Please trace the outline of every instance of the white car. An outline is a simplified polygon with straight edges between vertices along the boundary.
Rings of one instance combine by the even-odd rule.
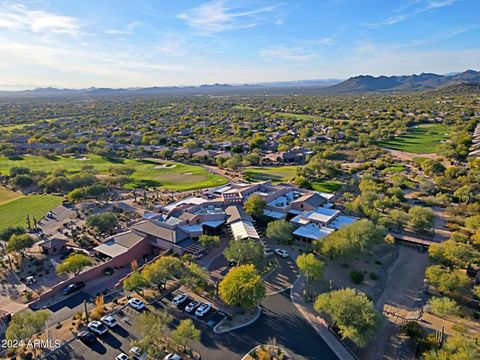
[[[108,330],[108,329],[104,324],[99,321],[91,321],[87,326],[88,329],[92,332],[98,335],[102,335],[106,333]]]
[[[183,358],[179,355],[175,353],[171,353],[166,356],[165,356],[164,360],[183,360]]]
[[[283,249],[277,248],[276,250],[275,248],[275,253],[280,256],[284,258],[287,258],[289,255],[287,251]]]
[[[210,304],[204,303],[200,305],[195,312],[195,315],[201,317],[207,313],[211,308],[213,306]]]
[[[130,360],[129,356],[128,355],[124,353],[120,353],[116,358],[116,360]]]
[[[115,327],[117,325],[117,321],[110,315],[106,315],[108,316],[104,316],[99,320],[108,327],[111,328]]]
[[[130,354],[133,359],[136,360],[143,360],[147,359],[148,355],[141,349],[138,347],[132,347],[130,350]]]
[[[128,304],[133,308],[137,310],[141,310],[145,308],[145,306],[143,302],[140,299],[136,298],[132,298],[128,300]]]
[[[177,306],[187,300],[188,296],[189,295],[182,293],[184,294],[182,294],[175,296],[173,300],[172,299],[172,304]]]
[[[193,311],[197,306],[201,304],[199,301],[195,300],[191,301],[185,308],[185,311],[189,313]]]

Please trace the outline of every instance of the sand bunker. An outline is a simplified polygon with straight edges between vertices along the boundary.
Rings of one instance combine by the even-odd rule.
[[[80,161],[86,161],[90,159],[86,157],[78,157],[74,159]]]
[[[153,168],[158,169],[172,168],[176,167],[176,164],[160,164],[162,165],[157,165]]]

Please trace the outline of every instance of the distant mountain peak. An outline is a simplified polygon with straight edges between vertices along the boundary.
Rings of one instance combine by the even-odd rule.
[[[324,91],[330,93],[348,93],[371,92],[400,91],[404,92],[413,91],[422,91],[435,89],[450,84],[461,82],[476,82],[480,81],[480,72],[473,70],[468,70],[452,75],[442,75],[431,73],[426,73],[398,76],[385,76],[383,75],[375,77],[370,75],[361,75],[352,77],[338,84],[325,88]]]

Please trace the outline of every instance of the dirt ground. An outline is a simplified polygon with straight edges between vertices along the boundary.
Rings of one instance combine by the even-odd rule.
[[[374,273],[378,275],[382,265],[390,255],[390,252],[384,250],[370,254],[366,253],[359,254],[359,256],[346,260],[340,259],[332,260],[324,259],[325,266],[322,280],[310,283],[310,291],[312,295],[328,292],[330,287],[333,289],[339,289],[347,287],[359,289],[361,292],[368,293],[376,284],[377,280],[371,279],[370,274]],[[361,272],[364,276],[364,281],[359,284],[355,284],[350,280],[349,273],[355,270]]]
[[[398,324],[402,322],[402,319],[396,315],[404,316],[408,317],[417,315],[413,309],[418,301],[424,277],[424,273],[428,263],[428,259],[427,254],[420,251],[418,247],[403,245],[399,247],[399,256],[389,269],[386,288],[376,305],[377,310],[381,312],[387,309],[390,314],[384,314],[380,328],[375,339],[365,348],[359,351],[359,355],[360,359],[373,360],[385,359],[392,360],[396,359],[395,350],[401,341],[399,333],[399,328]]]

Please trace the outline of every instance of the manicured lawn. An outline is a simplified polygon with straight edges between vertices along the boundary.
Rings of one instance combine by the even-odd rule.
[[[299,120],[317,120],[321,118],[320,116],[310,115],[304,114],[284,113],[276,113],[273,115],[277,117],[288,118],[293,118]]]
[[[4,204],[0,205],[0,230],[1,230],[9,226],[21,226],[26,227],[25,219],[28,214],[33,222],[33,217],[40,221],[46,214],[50,210],[58,206],[62,203],[62,198],[57,196],[47,195],[29,195],[31,196],[22,197]]]
[[[255,167],[246,169],[243,173],[244,177],[247,181],[264,181],[271,180],[275,184],[288,182],[291,178],[295,177],[297,166],[281,166],[279,167]],[[331,193],[339,189],[342,185],[340,182],[332,180],[325,180],[321,181],[312,182],[312,189],[316,191]]]
[[[263,181],[272,180],[272,183],[277,183],[286,182],[290,179],[296,175],[297,166],[282,166],[278,167],[255,167],[246,169],[243,173],[245,179],[249,181]]]
[[[209,173],[206,169],[200,166],[173,162],[164,162],[160,163],[151,161],[146,161],[140,163],[135,166],[135,171],[131,176],[132,182],[126,185],[127,188],[144,187],[158,187],[172,190],[183,191],[199,189],[223,185],[227,183],[227,179],[214,174]]]
[[[0,174],[7,174],[12,167],[27,167],[35,171],[46,171],[47,173],[59,168],[65,169],[72,174],[80,172],[83,165],[92,165],[96,170],[99,175],[108,176],[111,168],[126,168],[134,170],[130,177],[132,181],[126,185],[127,188],[144,187],[156,187],[165,188],[182,191],[198,189],[209,187],[219,186],[228,183],[225,178],[210,173],[201,166],[191,165],[173,162],[164,162],[157,160],[141,160],[110,158],[106,158],[95,155],[85,155],[78,157],[59,157],[53,156],[49,157],[31,156],[14,157],[10,158],[4,157],[0,157]]]
[[[0,187],[0,205],[11,201],[21,197],[23,197],[24,196],[20,193],[12,191],[6,188]]]
[[[322,180],[324,181],[313,182],[312,185],[312,189],[316,191],[328,193],[332,193],[338,190],[342,185],[340,182],[332,180]]]
[[[423,124],[410,128],[406,134],[399,136],[392,140],[388,141],[383,141],[378,144],[383,147],[395,150],[405,151],[406,152],[423,154],[434,153],[438,150],[438,146],[449,137],[449,127],[441,124]]]

